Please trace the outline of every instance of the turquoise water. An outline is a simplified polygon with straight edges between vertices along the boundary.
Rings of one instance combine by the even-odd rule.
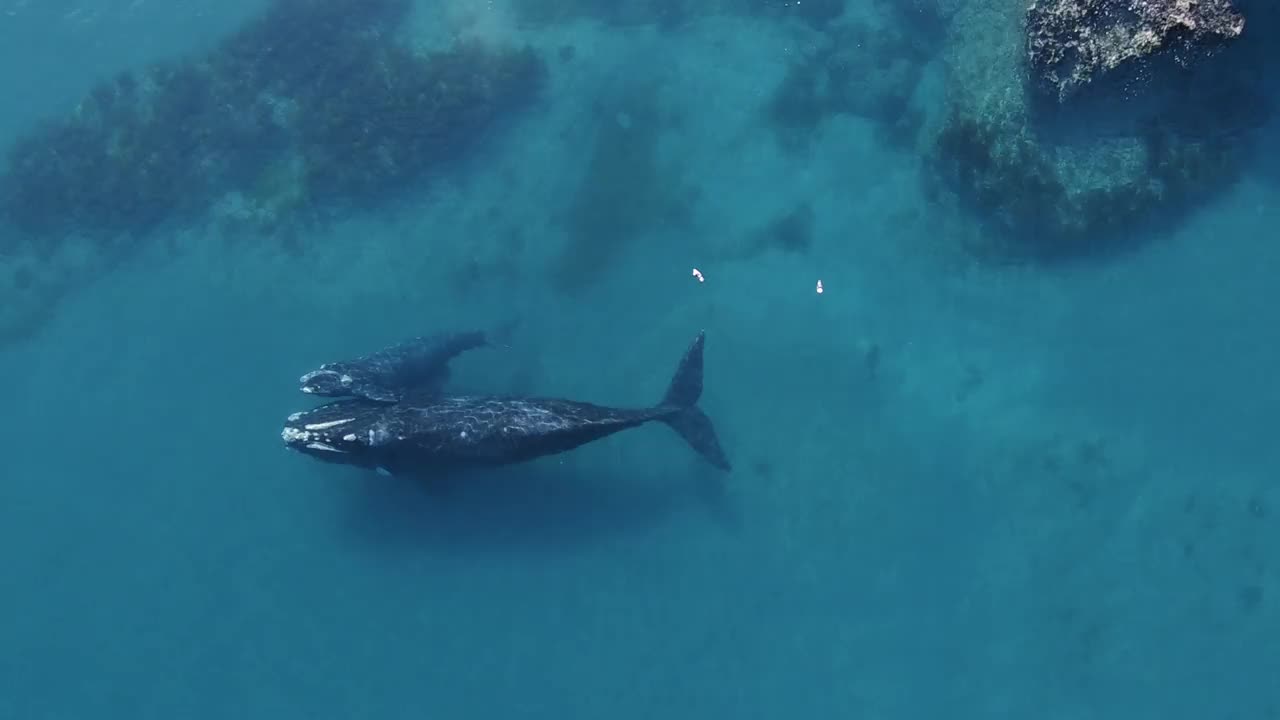
[[[422,4],[406,31],[428,45],[451,33],[530,42],[548,55],[548,91],[428,189],[293,235],[288,243],[219,225],[170,227],[126,256],[101,257],[88,240],[72,240],[29,293],[11,296],[0,366],[9,396],[0,469],[0,718],[459,717],[1273,718],[1280,714],[1279,445],[1274,438],[1280,339],[1273,311],[1279,262],[1275,122],[1260,128],[1252,165],[1174,224],[1137,228],[1138,248],[1106,259],[1020,266],[975,259],[957,248],[988,228],[938,200],[912,141],[891,140],[883,118],[841,113],[806,131],[802,150],[781,141],[759,113],[792,57],[822,43],[815,29],[767,14],[717,13],[678,25],[610,18],[575,12],[537,23],[504,5]],[[436,329],[513,327],[505,343],[455,361],[453,384],[472,391],[541,393],[630,407],[656,403],[693,334],[707,330],[705,408],[736,469],[719,475],[662,426],[628,431],[567,454],[437,487],[317,463],[280,446],[283,417],[309,404],[295,380],[314,365]],[[211,45],[263,5],[27,2],[0,1],[6,138],[74,105],[99,76]],[[807,252],[758,245],[771,223],[806,204],[813,215]],[[952,49],[926,61],[912,106],[940,104]]]

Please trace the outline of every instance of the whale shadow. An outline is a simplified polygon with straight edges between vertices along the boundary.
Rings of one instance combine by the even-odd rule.
[[[682,513],[704,513],[720,524],[737,524],[721,479],[699,477],[700,473],[661,474],[629,471],[612,474],[585,471],[553,463],[536,463],[527,465],[461,471],[424,476],[383,476],[370,472],[342,478],[347,486],[343,526],[361,542],[381,547],[481,551],[521,549],[544,550],[569,550],[608,540],[652,532]]]

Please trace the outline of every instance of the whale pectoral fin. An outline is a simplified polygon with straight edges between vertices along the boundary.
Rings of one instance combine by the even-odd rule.
[[[491,333],[487,334],[485,344],[492,347],[501,347],[510,349],[512,341],[516,331],[522,325],[522,319],[518,317],[513,317],[504,322]]]
[[[467,331],[437,336],[432,338],[433,349],[429,354],[433,364],[443,368],[454,359],[465,352],[488,345],[489,341],[484,331]]]

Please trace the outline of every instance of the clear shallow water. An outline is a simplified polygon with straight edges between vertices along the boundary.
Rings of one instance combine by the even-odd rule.
[[[870,124],[848,119],[828,124],[808,158],[781,153],[745,113],[777,57],[727,41],[713,52],[694,40],[755,27],[742,22],[675,37],[571,28],[604,69],[565,71],[559,103],[482,151],[482,169],[394,216],[364,217],[306,237],[303,258],[199,235],[181,240],[176,258],[149,251],[67,298],[37,335],[0,353],[13,410],[1,418],[0,560],[7,569],[0,599],[0,714],[7,717],[422,717],[962,716],[1264,718],[1275,714],[1277,599],[1277,446],[1271,436],[1280,342],[1269,308],[1280,256],[1268,234],[1280,211],[1261,171],[1148,248],[1105,264],[1038,270],[956,266],[926,241],[967,231],[923,198],[911,154],[885,148]],[[737,469],[727,478],[710,473],[663,427],[631,431],[567,456],[430,489],[316,464],[284,451],[278,440],[282,417],[305,404],[294,379],[314,362],[437,326],[490,325],[518,318],[510,347],[470,356],[454,370],[460,387],[547,392],[618,404],[652,403],[696,329],[708,329],[706,400]],[[675,77],[662,95],[682,119],[661,141],[704,200],[691,225],[661,223],[589,269],[602,280],[567,296],[547,286],[559,262],[555,196],[582,175],[582,145],[567,131],[629,59],[663,47],[676,68],[716,68]],[[726,249],[799,198],[812,201],[817,219],[811,252],[736,259]],[[94,77],[82,63],[47,60],[50,74],[70,78],[31,106],[58,107]],[[63,28],[51,18],[23,15],[26,37]],[[516,252],[491,240],[514,226],[527,238]],[[459,283],[453,269],[470,262],[480,271]]]

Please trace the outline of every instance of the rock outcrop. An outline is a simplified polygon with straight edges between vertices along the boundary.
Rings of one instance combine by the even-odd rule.
[[[69,116],[44,122],[16,140],[0,168],[0,215],[28,235],[53,240],[70,232],[97,238],[143,237],[164,223],[197,224],[226,201],[252,208],[270,233],[286,213],[301,218],[332,217],[337,209],[375,207],[456,163],[494,127],[531,103],[545,82],[545,63],[531,47],[501,47],[461,38],[448,48],[423,53],[396,39],[413,6],[411,0],[275,0],[268,10],[202,56],[177,59],[100,81]]]
[[[1254,151],[1254,130],[1266,123],[1272,111],[1263,86],[1272,53],[1263,36],[1237,39],[1215,57],[1204,57],[1214,46],[1208,41],[1240,34],[1242,20],[1225,0],[1034,0],[1029,25],[1026,3],[980,2],[963,7],[948,21],[943,63],[947,96],[939,111],[928,118],[920,138],[931,188],[943,202],[954,200],[981,222],[982,233],[965,248],[984,258],[1047,263],[1124,251],[1153,237],[1150,228],[1171,224],[1239,178]],[[1107,34],[1139,33],[1141,27],[1162,40],[1145,55],[1132,55],[1132,68],[1099,60]],[[1058,62],[1033,69],[1027,62],[1027,42],[1044,60],[1053,47]],[[1048,72],[1057,73],[1048,99],[1031,89]],[[1191,67],[1173,74],[1159,69],[1170,55]],[[1094,85],[1065,104],[1058,101],[1058,91],[1081,90],[1091,80]],[[1253,29],[1264,27],[1254,14],[1248,17]]]
[[[1027,54],[1032,73],[1040,84],[1060,99],[1066,99],[1096,79],[1124,66],[1135,64],[1161,54],[1171,54],[1178,61],[1184,63],[1237,37],[1243,32],[1245,20],[1233,5],[1233,0],[1033,0],[1027,13]]]

